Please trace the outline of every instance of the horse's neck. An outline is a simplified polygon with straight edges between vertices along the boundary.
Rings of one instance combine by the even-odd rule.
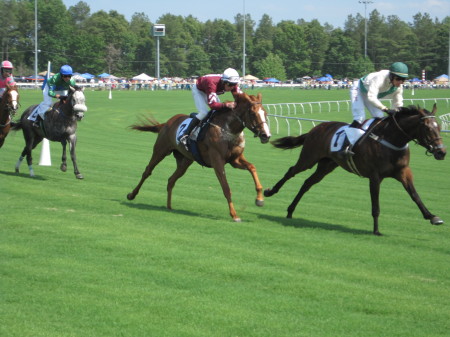
[[[412,134],[411,120],[404,118],[400,121],[392,117],[385,120],[384,127],[378,132],[381,132],[380,136],[383,136],[384,139],[398,146],[403,146],[410,142],[416,136]],[[377,133],[376,129],[373,133]]]
[[[239,134],[243,131],[245,127],[242,116],[243,113],[242,113],[235,111],[231,111],[233,112],[229,112],[229,114],[228,125],[231,133],[235,134]]]
[[[244,127],[242,120],[237,114],[237,113],[230,110],[225,110],[215,115],[216,118],[213,117],[211,123],[219,126],[228,132],[232,134],[238,135],[243,131]]]

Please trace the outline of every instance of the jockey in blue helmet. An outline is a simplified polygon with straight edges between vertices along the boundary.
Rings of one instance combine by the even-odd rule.
[[[52,98],[58,98],[58,99],[62,96],[67,96],[68,92],[70,86],[75,87],[76,85],[75,81],[72,77],[73,73],[72,67],[68,65],[63,65],[60,69],[59,73],[52,76],[45,84],[43,90],[43,97],[44,99],[36,109],[30,116],[29,119],[35,120],[34,126],[38,127],[40,117],[43,121],[45,118],[45,114],[49,108],[54,104]]]

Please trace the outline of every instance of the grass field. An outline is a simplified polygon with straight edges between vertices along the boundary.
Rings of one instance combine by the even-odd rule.
[[[431,227],[398,182],[386,179],[381,186],[380,238],[373,236],[368,181],[338,169],[311,190],[298,206],[293,219],[286,219],[286,209],[310,171],[293,178],[276,196],[267,199],[264,208],[254,206],[255,195],[251,176],[246,172],[226,167],[236,209],[243,222],[233,224],[219,184],[212,170],[194,164],[177,184],[173,192],[172,211],[166,209],[166,182],[176,166],[173,157],[168,158],[158,166],[134,201],[126,201],[126,195],[135,187],[150,157],[156,135],[131,131],[127,128],[143,114],[152,113],[157,120],[164,121],[173,114],[193,112],[194,106],[189,92],[142,91],[114,92],[110,101],[107,92],[86,92],[89,111],[79,125],[77,150],[79,169],[86,179],[76,180],[69,161],[66,174],[59,170],[61,146],[51,142],[52,167],[38,166],[39,150],[34,152],[36,178],[30,178],[25,162],[19,175],[14,174],[14,166],[24,145],[22,133],[10,133],[0,153],[0,336],[34,337],[43,336],[244,336],[324,336],[409,336],[448,336],[450,329],[449,224],[450,160],[438,161],[424,155],[425,149],[411,144],[413,169],[417,189],[428,208],[448,223]],[[271,187],[298,158],[299,150],[283,151],[261,144],[247,132],[246,158],[255,164],[264,187]],[[348,99],[348,90],[314,90],[262,89],[264,103],[299,102]],[[41,92],[21,91],[22,109],[41,100]],[[449,90],[415,91],[416,98],[449,97]],[[350,121],[350,113],[333,112],[310,117]],[[439,114],[450,112],[445,103],[439,103]],[[450,136],[446,134],[443,139],[449,145]]]

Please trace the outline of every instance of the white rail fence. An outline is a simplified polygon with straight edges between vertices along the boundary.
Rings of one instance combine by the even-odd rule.
[[[269,125],[275,134],[280,134],[282,129],[286,128],[287,136],[298,130],[298,134],[302,134],[305,129],[307,130],[319,123],[327,121],[324,120],[299,117],[307,114],[327,112],[335,111],[339,112],[343,111],[350,112],[350,100],[342,101],[323,101],[317,102],[289,103],[263,104],[268,114]],[[450,98],[430,98],[428,99],[404,99],[404,105],[418,105],[424,108],[431,109],[432,104],[444,101],[448,109],[450,102]],[[450,133],[450,112],[439,117],[441,121],[442,132]],[[348,119],[351,119],[351,115],[348,115]]]

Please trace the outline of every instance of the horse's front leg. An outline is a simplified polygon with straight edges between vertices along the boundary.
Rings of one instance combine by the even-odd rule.
[[[246,160],[243,154],[242,153],[239,157],[234,160],[231,164],[234,168],[245,169],[249,171],[253,178],[257,195],[256,198],[255,204],[260,207],[264,206],[264,201],[262,189],[263,189],[258,176],[255,166]]]
[[[413,176],[410,167],[408,167],[401,171],[396,179],[400,181],[414,202],[416,203],[425,219],[430,220],[430,223],[434,225],[440,225],[445,222],[439,217],[431,213],[426,207],[423,203],[413,184]]]
[[[381,180],[377,177],[373,177],[371,178],[370,179],[370,191],[372,208],[373,224],[373,234],[379,236],[383,235],[379,232],[378,225],[378,220],[380,212],[379,197],[380,188]]]
[[[233,219],[233,221],[237,222],[241,222],[241,220],[238,216],[234,207],[231,197],[231,190],[227,181],[225,171],[225,162],[221,156],[216,156],[215,158],[211,158],[211,162],[212,164],[223,191],[223,193],[228,203],[230,215]]]
[[[82,179],[84,178],[82,174],[79,172],[76,159],[76,145],[77,139],[76,134],[72,134],[69,138],[69,145],[72,163],[73,163],[74,171],[74,173],[77,179]],[[65,154],[65,146],[63,146],[63,161],[65,158],[64,159]]]
[[[61,140],[62,148],[62,162],[60,166],[60,168],[62,172],[66,172],[67,168],[67,161],[66,150],[67,142],[68,141],[64,140],[62,142]]]

